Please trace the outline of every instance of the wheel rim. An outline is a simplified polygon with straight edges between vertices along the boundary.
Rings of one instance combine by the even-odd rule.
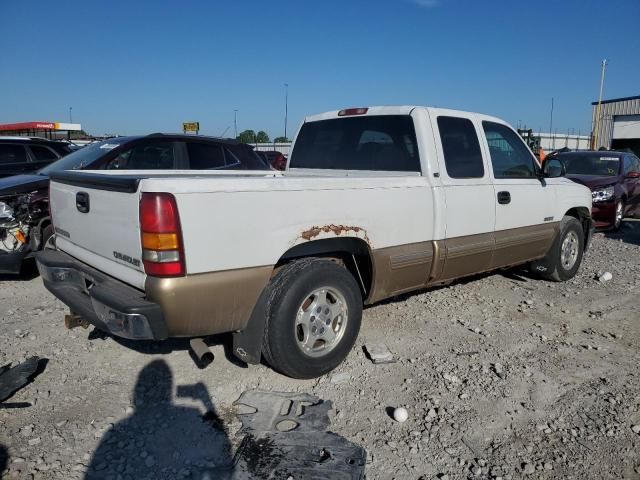
[[[335,289],[330,287],[323,287],[314,290],[302,302],[297,313],[294,334],[299,347],[305,355],[312,357],[321,357],[332,351],[340,342],[344,334],[348,320],[348,309],[346,301],[343,295]]]
[[[565,237],[562,244],[561,251],[561,261],[562,265],[565,270],[570,270],[574,266],[576,262],[578,257],[579,245],[579,240],[577,235],[574,231],[569,231]]]
[[[623,207],[622,202],[618,202],[616,206],[615,219],[615,227],[619,227],[622,221],[623,217]]]

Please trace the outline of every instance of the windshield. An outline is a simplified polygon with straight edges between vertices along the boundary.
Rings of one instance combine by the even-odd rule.
[[[568,175],[574,174],[577,175],[609,176],[617,176],[620,168],[620,158],[615,156],[610,156],[600,153],[592,154],[563,154],[558,157],[564,164]]]
[[[37,174],[44,175],[48,175],[52,172],[85,168],[112,150],[131,139],[128,137],[120,137],[90,144],[39,170]]]

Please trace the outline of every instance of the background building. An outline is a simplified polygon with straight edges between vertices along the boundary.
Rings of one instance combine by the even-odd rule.
[[[6,124],[0,124],[0,135],[21,136],[28,136],[41,137],[51,139],[59,139],[64,138],[68,139],[75,138],[83,138],[85,135],[80,124],[76,123],[52,122],[46,121],[34,121],[30,122],[25,122]]]
[[[598,102],[592,102],[593,109],[592,124],[595,149],[602,147],[620,150],[629,148],[640,156],[640,96],[602,100],[598,119]]]
[[[589,149],[590,141],[590,137],[587,135],[565,134],[558,132],[553,133],[542,132],[538,132],[533,135],[540,137],[540,146],[548,153],[565,147],[574,150],[584,150]]]

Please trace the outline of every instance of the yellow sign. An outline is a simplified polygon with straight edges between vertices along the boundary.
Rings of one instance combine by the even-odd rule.
[[[199,126],[199,122],[184,122],[183,125],[183,131],[186,132],[197,132],[200,130]]]

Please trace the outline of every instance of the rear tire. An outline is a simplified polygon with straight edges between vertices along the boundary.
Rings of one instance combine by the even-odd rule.
[[[546,256],[542,259],[530,263],[529,268],[531,272],[544,279],[557,282],[566,281],[574,277],[578,270],[582,261],[584,250],[584,232],[581,224],[576,218],[569,216],[565,216],[560,223],[560,230]]]
[[[272,279],[266,308],[267,316],[262,352],[267,363],[276,370],[292,378],[305,379],[318,377],[336,368],[346,357],[354,345],[360,328],[362,313],[362,296],[358,283],[347,269],[330,259],[306,258],[286,264]]]

